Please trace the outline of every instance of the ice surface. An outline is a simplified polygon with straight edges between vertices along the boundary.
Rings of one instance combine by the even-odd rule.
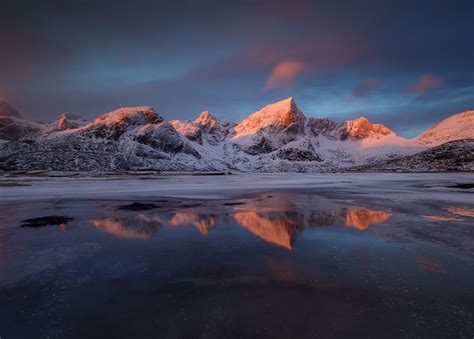
[[[113,175],[98,177],[34,177],[20,176],[4,177],[0,179],[1,189],[0,193],[2,202],[21,201],[35,201],[53,199],[78,198],[82,199],[114,197],[119,198],[123,195],[127,199],[140,196],[153,197],[181,197],[185,198],[198,197],[208,199],[274,190],[303,190],[315,192],[326,192],[330,190],[334,192],[354,192],[384,199],[391,199],[409,202],[431,195],[433,198],[472,203],[472,196],[464,191],[446,188],[450,185],[473,181],[471,173],[435,173],[431,174],[421,173],[417,174],[399,173],[337,173],[315,174],[296,174],[276,173],[274,174],[239,174],[218,176],[180,175],[145,175],[139,176]],[[4,185],[14,183],[27,184],[32,186],[22,186]]]
[[[0,332],[5,337],[94,337],[162,336],[171,338],[192,337],[220,338],[231,337],[259,337],[262,333],[269,337],[308,337],[468,337],[473,331],[472,315],[474,274],[472,268],[474,246],[472,189],[467,188],[473,179],[470,174],[254,174],[210,176],[153,174],[72,176],[66,173],[51,173],[60,177],[47,177],[43,172],[28,176],[12,175],[0,177],[0,306]],[[55,216],[68,218],[64,224],[32,228],[20,226],[25,219]]]

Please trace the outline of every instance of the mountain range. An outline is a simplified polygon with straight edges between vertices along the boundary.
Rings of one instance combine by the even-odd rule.
[[[474,170],[474,111],[468,111],[452,115],[413,139],[403,138],[384,125],[372,123],[365,117],[340,122],[314,117],[306,117],[296,104],[292,97],[266,106],[237,123],[220,121],[205,110],[194,120],[176,120],[166,121],[149,106],[120,108],[101,115],[90,121],[70,113],[63,113],[56,121],[45,124],[26,120],[8,102],[0,101],[0,169],[27,171],[42,170],[87,171],[146,170],[171,171],[230,171],[253,172],[321,172],[345,170],[385,170],[408,171]]]

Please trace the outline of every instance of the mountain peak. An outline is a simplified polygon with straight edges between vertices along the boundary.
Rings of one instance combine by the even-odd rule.
[[[364,139],[368,138],[372,136],[379,136],[396,135],[393,131],[387,127],[381,124],[373,124],[365,117],[362,116],[353,120],[348,120],[344,122],[344,132],[342,136],[343,139],[350,137],[354,139]]]
[[[287,98],[274,103],[268,105],[263,108],[270,108],[270,107],[274,110],[283,110],[287,109],[292,110],[298,110],[298,108],[294,99],[294,97],[289,97]]]
[[[7,116],[12,117],[21,118],[21,116],[18,111],[14,108],[7,102],[3,100],[0,100],[0,116],[7,117]]]
[[[361,125],[366,124],[370,124],[370,123],[369,119],[363,116],[361,116],[352,120],[354,124],[359,124]]]
[[[200,125],[208,126],[212,127],[216,127],[218,120],[207,111],[203,111],[196,119],[195,122]]]
[[[123,126],[124,125],[142,125],[158,123],[162,122],[163,118],[154,111],[152,107],[148,106],[139,106],[137,107],[125,107],[119,108],[113,111],[103,114],[94,119],[90,124],[99,124]]]
[[[293,97],[288,98],[266,106],[251,115],[238,124],[235,129],[237,136],[253,134],[259,130],[271,126],[279,126],[286,127],[292,124],[302,123],[305,118],[302,112],[298,108]]]

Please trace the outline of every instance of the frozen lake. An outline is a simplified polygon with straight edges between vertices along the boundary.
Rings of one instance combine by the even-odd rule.
[[[474,174],[256,174],[213,176],[169,176],[149,175],[86,177],[5,176],[0,179],[0,338],[25,337],[103,337],[218,338],[263,337],[300,338],[331,337],[472,337],[474,330],[474,205]]]

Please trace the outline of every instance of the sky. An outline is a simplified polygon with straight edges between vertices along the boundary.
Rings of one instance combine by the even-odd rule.
[[[206,109],[221,120],[238,121],[267,104],[292,96],[305,115],[340,120],[364,116],[374,122],[386,124],[402,136],[413,136],[449,115],[474,108],[474,1],[423,1],[407,1],[338,1],[223,0],[125,1],[113,0],[80,1],[45,0],[41,1],[2,0],[0,15],[0,98],[8,101],[27,118],[44,122],[56,119],[62,111],[76,113],[90,118],[118,107],[149,105],[166,119],[193,119]]]

